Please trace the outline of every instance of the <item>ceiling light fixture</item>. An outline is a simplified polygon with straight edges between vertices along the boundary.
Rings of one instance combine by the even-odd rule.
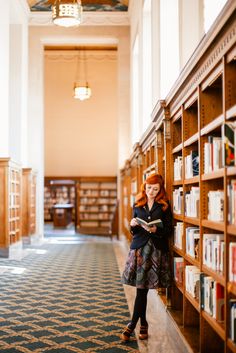
[[[87,63],[85,50],[83,50],[83,56],[84,57],[80,56],[80,50],[78,50],[77,65],[76,73],[76,77],[74,85],[74,97],[75,99],[79,99],[82,101],[90,98],[92,93],[87,80]],[[82,67],[82,62],[84,65],[84,67]],[[84,80],[82,80],[82,77],[84,77]],[[80,83],[84,81],[84,84]]]
[[[52,17],[53,23],[59,26],[67,27],[71,27],[80,25],[82,20],[82,8],[81,1],[79,0],[68,1],[64,0],[56,0],[53,6],[52,7]]]

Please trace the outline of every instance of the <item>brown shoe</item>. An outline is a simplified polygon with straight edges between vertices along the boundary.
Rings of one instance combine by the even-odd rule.
[[[140,330],[139,337],[140,340],[144,340],[148,338],[148,326],[140,326]]]
[[[122,341],[126,342],[127,340],[128,342],[133,331],[129,326],[131,325],[129,323],[125,328],[120,337]]]

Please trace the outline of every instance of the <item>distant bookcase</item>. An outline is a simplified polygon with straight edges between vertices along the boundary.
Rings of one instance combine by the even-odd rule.
[[[22,234],[23,240],[27,242],[30,240],[30,236],[36,233],[36,186],[37,176],[36,172],[29,168],[23,168],[22,171]]]
[[[74,180],[64,178],[56,177],[45,177],[44,196],[44,220],[49,222],[53,221],[53,206],[56,204],[72,204],[74,207],[75,205],[76,186]],[[73,209],[72,219],[75,220],[75,210]]]
[[[79,232],[91,234],[91,233],[98,234],[106,234],[111,227],[111,222],[112,222],[117,205],[117,184],[116,177],[80,177],[77,186],[77,228]]]
[[[21,214],[22,208],[21,198],[22,194],[22,174],[21,167],[16,163],[10,160],[10,158],[2,158],[0,161],[0,203],[2,206],[0,212],[0,247],[7,250],[12,245],[20,241],[21,241],[21,226],[22,218]]]

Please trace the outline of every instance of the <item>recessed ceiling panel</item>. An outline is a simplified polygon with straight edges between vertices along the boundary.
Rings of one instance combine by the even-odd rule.
[[[127,11],[128,9],[128,0],[96,0],[98,1],[92,0],[83,0],[81,1],[83,8],[84,11]],[[28,0],[28,1],[31,11],[51,11],[51,7],[55,0]],[[72,1],[67,1],[70,2]]]

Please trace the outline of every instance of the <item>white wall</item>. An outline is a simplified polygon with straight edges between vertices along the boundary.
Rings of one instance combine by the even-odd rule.
[[[165,99],[167,95],[170,91],[181,71],[188,61],[202,38],[204,34],[204,28],[207,30],[221,10],[226,0],[152,0],[152,14],[151,18],[152,38],[152,84],[152,110],[160,99]],[[132,128],[130,137],[133,145],[139,141],[146,128],[143,120],[149,117],[143,93],[143,72],[145,69],[143,66],[143,52],[145,39],[142,32],[143,20],[143,4],[145,4],[145,0],[130,0],[129,6],[131,29],[130,31],[131,35],[130,47],[131,55],[131,72],[135,72],[131,79],[131,106],[133,107],[131,116]]]
[[[0,133],[0,157],[9,157],[9,67],[10,63],[9,48],[9,41],[10,33],[9,29],[10,15],[10,2],[6,2],[5,0],[0,0],[0,53],[1,51],[0,60],[0,78],[1,76],[0,85],[0,100],[1,104],[0,125],[1,126]]]
[[[74,51],[45,51],[45,117],[44,121],[45,151],[45,176],[108,176],[117,176],[118,156],[118,100],[117,90],[118,86],[117,61],[117,51],[98,51],[86,50],[86,62],[80,55],[79,70],[82,84],[87,80],[92,91],[91,97],[87,100],[81,101],[73,97],[73,88],[76,77],[78,52]],[[86,64],[87,77],[83,76]]]

